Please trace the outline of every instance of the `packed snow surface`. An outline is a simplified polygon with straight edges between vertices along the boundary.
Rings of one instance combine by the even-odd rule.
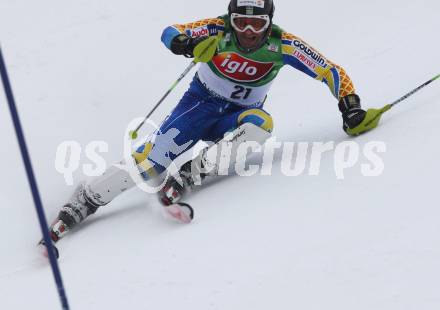
[[[440,217],[438,189],[439,179],[440,83],[434,83],[385,115],[379,128],[358,138],[349,138],[341,129],[341,119],[337,104],[326,86],[288,67],[279,74],[264,108],[273,115],[275,126],[274,135],[280,142],[356,142],[361,150],[359,163],[345,171],[343,180],[337,178],[334,167],[334,152],[324,153],[318,176],[310,176],[307,171],[296,178],[282,174],[280,153],[276,157],[271,176],[229,177],[204,188],[186,199],[195,208],[196,218],[189,226],[170,222],[161,216],[156,198],[137,189],[125,193],[88,220],[83,226],[60,242],[61,257],[59,263],[72,309],[315,309],[378,310],[440,309]],[[109,151],[101,154],[109,165],[122,157],[123,138],[128,122],[147,113],[190,61],[173,55],[160,42],[161,31],[168,25],[221,15],[226,12],[227,1],[159,1],[53,1],[0,0],[0,38],[47,216],[52,220],[73,189],[55,168],[56,149],[63,141],[77,141],[83,150],[79,169],[74,174],[74,186],[84,179],[82,165],[92,163],[85,155],[86,146],[93,141],[106,141]],[[351,1],[345,0],[304,2],[277,0],[274,23],[304,39],[330,59],[344,67],[354,81],[365,108],[380,107],[394,100],[440,72],[438,31],[440,3],[434,0],[406,1]],[[41,234],[3,91],[0,95],[0,223],[2,248],[0,258],[0,309],[59,309],[60,305],[49,265],[41,258],[35,246]],[[384,164],[384,173],[375,177],[363,177],[361,165],[368,163],[361,153],[366,144],[373,141],[385,143],[387,152],[379,154]],[[158,110],[154,117],[158,123],[174,107],[192,79],[188,76]]]

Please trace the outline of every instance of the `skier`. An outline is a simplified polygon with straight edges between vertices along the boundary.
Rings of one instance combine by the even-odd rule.
[[[367,112],[361,108],[360,98],[355,92],[354,85],[344,69],[326,58],[302,39],[285,31],[272,22],[275,8],[273,0],[231,0],[226,15],[185,24],[177,24],[167,27],[163,32],[161,40],[172,53],[191,58],[195,56],[204,59],[185,94],[169,116],[164,121],[152,140],[148,141],[134,152],[132,156],[144,180],[149,180],[163,173],[172,161],[200,140],[212,141],[220,143],[228,132],[236,135],[230,140],[233,155],[240,142],[253,139],[262,142],[269,137],[273,129],[273,120],[269,113],[263,109],[269,89],[283,66],[288,65],[327,85],[332,95],[336,98],[343,121],[343,128],[349,135],[358,135],[376,126],[367,124]],[[78,187],[67,204],[62,209],[51,230],[54,243],[99,208],[109,203],[119,194],[135,185],[128,172],[113,165],[101,176]],[[186,190],[198,184],[207,175],[215,175],[219,172],[215,162],[209,162],[206,155],[209,150],[205,150],[194,160],[184,164],[176,176],[169,178],[159,195],[160,200],[172,216],[184,222],[189,222],[192,217],[192,208],[180,202]],[[215,37],[216,48],[208,55],[201,55],[199,47]],[[211,169],[208,173],[203,169],[210,165]]]

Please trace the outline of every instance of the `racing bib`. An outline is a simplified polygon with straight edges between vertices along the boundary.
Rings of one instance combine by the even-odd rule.
[[[240,66],[233,63],[229,67],[228,65],[232,58],[229,59],[225,58],[223,62],[217,61],[217,65],[219,65],[225,73],[225,77],[230,79],[223,78],[215,74],[207,64],[202,63],[198,71],[198,76],[200,80],[208,90],[223,98],[228,101],[232,102],[245,107],[258,106],[262,104],[272,84],[272,81],[263,85],[254,87],[249,85],[243,84],[244,80],[248,81],[262,74],[264,75],[264,70],[260,71],[258,69],[254,69],[251,63],[242,62]],[[269,70],[266,74],[271,71]]]

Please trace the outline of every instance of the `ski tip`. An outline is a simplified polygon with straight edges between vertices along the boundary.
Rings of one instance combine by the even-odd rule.
[[[167,217],[181,223],[187,224],[191,222],[194,218],[194,211],[192,207],[188,204],[184,203],[177,203],[164,207],[166,217]]]
[[[46,258],[49,259],[49,255],[48,248],[45,243],[44,240],[41,240],[37,245],[40,250],[42,255]],[[57,259],[59,259],[59,251],[57,247],[52,243],[51,247],[56,258]]]

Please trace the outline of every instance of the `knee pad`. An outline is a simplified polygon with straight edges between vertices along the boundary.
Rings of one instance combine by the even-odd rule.
[[[149,160],[149,156],[153,148],[153,144],[151,142],[147,142],[141,146],[135,151],[132,153],[132,157],[133,157],[144,179],[149,179],[154,177],[161,173],[159,172],[161,171],[156,171],[158,170],[154,162],[153,162]]]
[[[250,109],[241,113],[238,118],[238,126],[239,126],[245,123],[251,123],[257,126],[270,133],[272,132],[273,128],[273,119],[268,113],[261,109]]]

